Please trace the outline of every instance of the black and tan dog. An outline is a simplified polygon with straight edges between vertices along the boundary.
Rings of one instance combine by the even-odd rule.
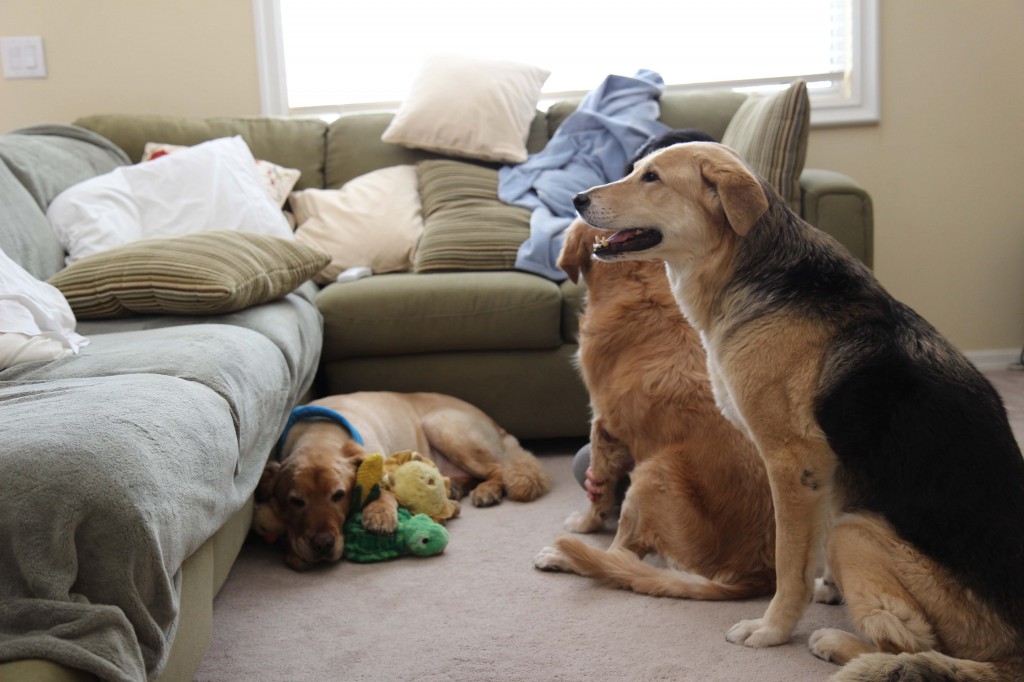
[[[339,561],[344,551],[343,531],[359,462],[369,453],[391,454],[410,449],[429,456],[453,482],[453,488],[471,489],[470,498],[475,507],[497,505],[505,495],[516,501],[532,501],[549,490],[549,477],[538,460],[480,409],[455,397],[432,393],[361,392],[321,398],[297,409],[310,411],[314,419],[291,419],[279,445],[279,457],[267,464],[255,495],[260,511],[254,516],[253,529],[263,536],[283,536],[287,549],[286,561],[293,569],[304,570],[320,562]],[[393,533],[397,524],[397,503],[391,492],[383,491],[378,499],[363,509],[363,524],[370,532]]]
[[[574,202],[587,223],[612,233],[594,245],[599,260],[664,259],[674,295],[687,318],[702,335],[716,399],[722,412],[752,437],[765,461],[775,505],[777,590],[763,618],[737,623],[726,636],[730,641],[760,648],[786,642],[812,595],[820,546],[827,539],[827,559],[835,580],[821,585],[820,599],[838,587],[863,638],[836,630],[818,630],[809,643],[816,656],[845,665],[835,680],[1024,680],[1024,463],[999,396],[974,366],[917,313],[891,297],[864,266],[832,239],[801,220],[731,149],[713,143],[675,145],[645,158],[624,180],[583,191]]]

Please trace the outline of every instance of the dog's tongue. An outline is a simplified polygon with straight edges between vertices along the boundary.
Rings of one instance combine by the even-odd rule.
[[[605,240],[609,243],[618,243],[627,241],[638,233],[639,229],[627,229],[616,232]]]

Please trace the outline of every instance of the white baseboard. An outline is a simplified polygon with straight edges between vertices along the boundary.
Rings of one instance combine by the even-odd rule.
[[[993,349],[972,351],[968,351],[964,353],[968,359],[976,365],[980,370],[992,370],[1005,369],[1020,362],[1021,354],[1021,348],[1009,348],[1007,349]]]

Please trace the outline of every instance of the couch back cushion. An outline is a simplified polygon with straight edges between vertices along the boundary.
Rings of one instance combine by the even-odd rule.
[[[128,154],[132,162],[140,162],[146,144],[151,142],[190,146],[213,139],[240,135],[248,145],[254,157],[302,172],[294,189],[322,188],[324,181],[324,140],[328,124],[318,119],[291,119],[267,117],[227,117],[195,118],[155,115],[102,114],[87,116],[76,120],[75,124],[98,133],[111,140]]]
[[[390,112],[377,112],[344,115],[335,120],[327,131],[326,185],[328,189],[337,188],[356,177],[378,169],[391,166],[415,164],[419,161],[437,159],[452,159],[472,162],[486,167],[497,168],[503,164],[461,159],[427,151],[384,142],[380,139],[395,115]],[[542,151],[548,140],[546,116],[539,111],[532,121],[527,142],[527,149],[530,154]]]
[[[95,133],[73,126],[55,124],[29,127],[0,136],[0,205],[4,206],[0,218],[0,249],[37,278],[46,279],[63,267],[64,251],[45,216],[45,211],[53,199],[70,186],[112,170],[128,163],[128,158],[112,143]]]

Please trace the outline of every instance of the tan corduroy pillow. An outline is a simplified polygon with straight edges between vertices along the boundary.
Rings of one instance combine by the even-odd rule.
[[[787,89],[771,95],[750,95],[733,116],[722,137],[722,143],[732,148],[778,191],[794,211],[800,211],[800,197],[799,178],[805,163],[809,131],[810,104],[805,80],[796,80]]]
[[[141,240],[81,259],[50,278],[49,282],[62,291],[77,318],[100,318],[121,317],[133,314],[177,314],[200,315],[228,313],[283,297],[310,278],[331,260],[328,254],[292,240],[272,236],[232,231],[206,231],[171,237]]]
[[[415,256],[414,267],[416,272],[464,270],[502,270],[514,268],[519,246],[530,236],[530,209],[502,203],[498,197],[498,171],[466,162],[443,160],[430,160],[418,163],[419,187],[423,213],[423,233]]]

